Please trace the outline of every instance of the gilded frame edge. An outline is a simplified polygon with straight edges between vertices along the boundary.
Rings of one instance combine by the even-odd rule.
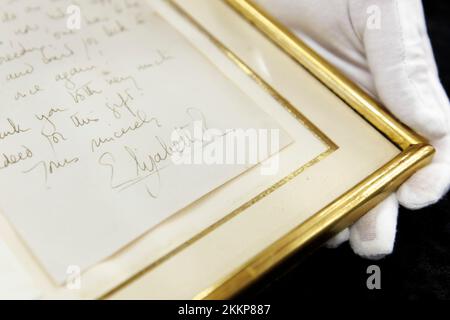
[[[194,299],[226,299],[232,297],[299,250],[322,242],[330,236],[342,230],[354,222],[375,205],[397,189],[399,185],[420,168],[431,162],[435,149],[423,138],[404,125],[373,99],[315,52],[251,0],[224,0],[232,7],[326,86],[331,90],[400,149],[401,153],[340,197],[315,214],[306,221],[297,226],[290,232],[275,242],[227,277],[197,295]]]

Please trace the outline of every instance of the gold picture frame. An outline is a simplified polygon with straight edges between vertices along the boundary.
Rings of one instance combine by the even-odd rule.
[[[299,250],[315,247],[354,222],[393,191],[414,172],[430,162],[435,151],[425,140],[400,122],[374,100],[251,0],[151,0],[160,6],[156,13],[163,18],[166,5],[180,21],[184,21],[205,38],[190,41],[197,44],[204,40],[212,47],[209,59],[226,60],[238,74],[257,87],[258,93],[275,104],[274,108],[283,110],[274,114],[290,129],[290,120],[313,136],[324,149],[300,165],[295,152],[288,154],[292,161],[276,176],[262,182],[253,176],[245,176],[247,180],[227,183],[219,194],[212,192],[211,199],[202,199],[162,223],[162,231],[153,229],[103,261],[83,272],[83,289],[73,291],[51,281],[36,259],[11,226],[0,215],[0,228],[6,241],[39,285],[44,299],[63,298],[73,299],[168,298],[222,299],[231,298]],[[324,127],[296,107],[306,96],[310,104],[304,108],[309,111],[324,100],[340,106],[332,110],[336,118],[348,120],[371,141],[379,143],[378,149],[386,152],[343,183],[339,181],[339,190],[331,192],[316,188],[309,192],[313,198],[320,193],[327,193],[311,207],[305,206],[305,214],[293,214],[280,220],[280,228],[269,235],[256,232],[252,234],[260,241],[239,258],[235,256],[229,243],[237,229],[248,233],[261,218],[260,227],[276,222],[277,216],[263,215],[265,220],[255,213],[262,206],[272,205],[297,196],[298,186],[311,190],[311,184],[306,182],[309,176],[323,178],[317,173],[325,167],[324,174],[331,172],[329,160],[345,149],[334,165],[347,171],[351,170],[345,160],[352,159],[354,150],[372,152],[372,146],[360,148],[365,142],[364,138],[358,141],[358,148],[342,147],[335,138],[343,142],[344,129],[335,136],[330,135],[329,129],[337,125],[328,122]],[[292,96],[286,96],[264,76],[232,47],[229,40],[237,36],[230,30],[223,39],[201,21],[208,15],[208,22],[218,18],[207,10],[220,6],[219,14],[225,12],[241,23],[243,28],[260,37],[299,70],[291,69],[308,75],[319,89],[312,95],[301,94],[291,103]],[[207,242],[210,236],[216,236],[214,245],[226,244],[230,249],[228,258],[233,261],[226,266],[218,265],[214,268],[208,264],[221,254],[210,249],[191,249],[199,244]],[[187,276],[194,275],[188,290],[180,294],[176,282]],[[198,264],[204,271],[221,269],[206,276],[194,270]],[[174,23],[167,15],[167,22],[180,31],[184,22]],[[294,201],[282,208],[297,210],[298,202]],[[239,189],[232,193],[227,191],[237,185],[246,187],[245,192]],[[168,233],[175,234],[181,230],[181,236],[166,237]],[[220,200],[231,194],[232,201],[226,202]],[[199,225],[185,233],[185,231],[200,221]],[[229,24],[222,22],[221,28],[228,28]],[[226,227],[233,223],[242,227]],[[242,225],[242,216],[249,217]],[[246,37],[238,40],[245,43]]]
[[[321,82],[401,150],[397,156],[337,199],[305,221],[296,226],[288,233],[230,274],[205,290],[196,294],[195,299],[229,299],[254,282],[273,268],[299,250],[315,247],[350,225],[395,190],[403,182],[417,170],[430,162],[435,151],[427,141],[404,125],[361,89],[353,83],[272,17],[262,8],[250,0],[223,0],[262,33]],[[291,179],[286,178],[226,216],[226,217],[194,237],[161,259],[145,268],[123,283],[100,297],[105,299],[116,298],[116,294],[189,246],[263,197]],[[267,90],[284,105],[289,104],[256,74],[236,55],[205,29],[173,0],[167,0],[171,5],[206,35],[218,47],[245,72]],[[337,148],[333,141],[319,131],[320,137],[330,148],[321,157],[325,157]],[[315,126],[299,113],[294,113],[295,117],[305,121],[308,126]],[[305,168],[300,168],[298,172],[291,173],[294,177]]]
[[[231,297],[252,283],[295,252],[310,245],[322,242],[350,225],[392,192],[413,173],[430,162],[435,152],[434,148],[423,138],[404,125],[372,98],[277,21],[273,18],[262,8],[250,0],[224,0],[232,7],[318,79],[397,146],[402,152],[390,162],[362,181],[352,189],[321,210],[305,222],[297,226],[289,233],[274,243],[234,273],[214,286],[197,295],[196,299],[225,299]]]

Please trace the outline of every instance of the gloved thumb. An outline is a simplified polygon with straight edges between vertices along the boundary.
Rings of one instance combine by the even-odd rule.
[[[388,1],[371,1],[352,1],[354,7],[352,18],[361,32],[360,36],[364,44],[369,67],[374,79],[378,96],[386,107],[402,121],[430,140],[441,138],[448,132],[448,101],[438,77],[436,65],[427,33],[422,4],[420,0],[398,0]],[[367,12],[373,12],[373,19],[379,19],[378,23],[369,19]],[[370,5],[372,11],[367,10]]]
[[[399,200],[402,205],[411,209],[417,209],[437,202],[448,190],[450,183],[450,114],[449,101],[440,82],[430,42],[428,37],[422,4],[420,0],[401,0],[385,1],[353,1],[354,23],[360,27],[356,30],[362,30],[360,36],[363,41],[370,71],[373,75],[378,96],[386,107],[401,120],[429,140],[436,147],[437,153],[431,165],[418,172],[403,185],[397,194]],[[368,23],[366,19],[369,2],[373,9],[374,14],[378,11],[378,23]]]

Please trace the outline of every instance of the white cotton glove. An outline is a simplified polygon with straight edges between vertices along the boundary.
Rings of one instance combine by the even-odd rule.
[[[328,243],[332,248],[349,239],[354,252],[367,258],[378,258],[393,252],[399,203],[410,209],[418,209],[437,202],[448,191],[450,182],[450,116],[449,101],[438,78],[437,70],[426,28],[422,4],[420,0],[256,0],[268,11],[283,22],[297,35],[350,78],[379,100],[402,121],[427,138],[438,151],[431,164],[414,175],[393,194],[348,229],[342,232]]]

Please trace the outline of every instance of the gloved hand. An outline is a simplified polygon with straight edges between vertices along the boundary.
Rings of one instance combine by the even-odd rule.
[[[349,239],[355,253],[368,258],[378,258],[391,253],[394,245],[399,203],[410,209],[418,209],[435,203],[448,191],[450,183],[450,116],[449,101],[439,80],[430,42],[427,33],[422,4],[420,0],[257,0],[258,3],[283,22],[296,34],[315,50],[380,101],[403,122],[427,138],[437,150],[436,156],[431,164],[414,175],[393,194],[357,222],[349,229],[343,231],[327,244],[334,247]]]

